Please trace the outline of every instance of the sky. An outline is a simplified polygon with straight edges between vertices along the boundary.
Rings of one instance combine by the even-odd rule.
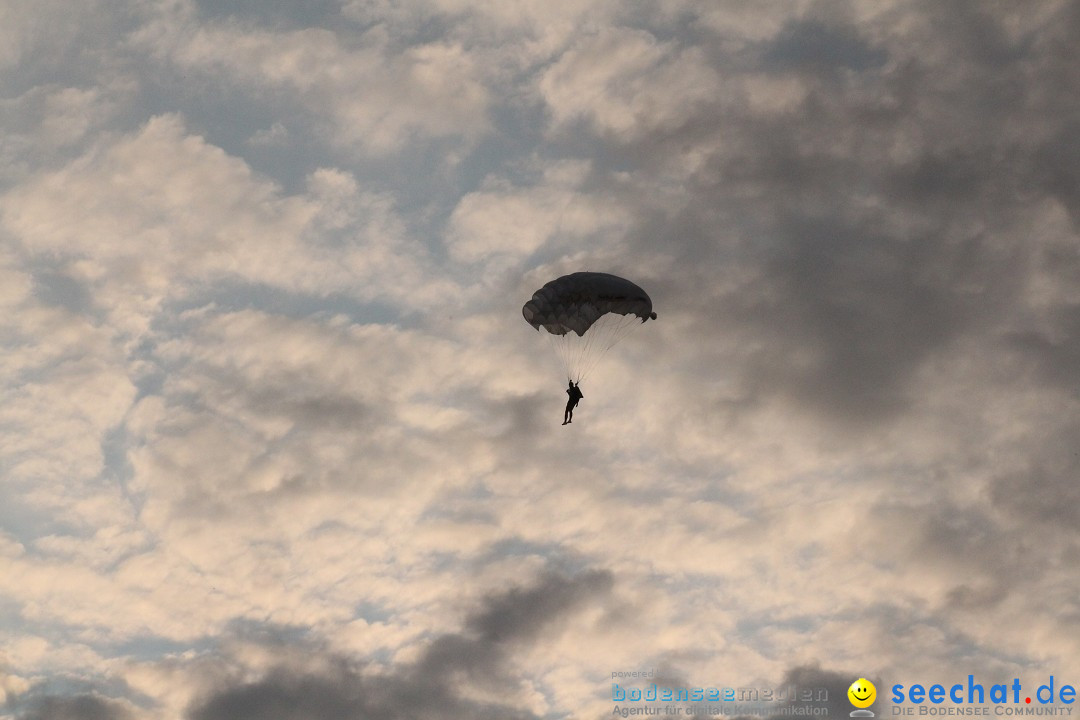
[[[836,716],[848,711],[843,689],[857,677],[892,683],[1080,680],[1080,72],[1080,4],[1065,1],[571,0],[0,0],[0,718],[7,720],[303,720],[611,717],[613,672],[650,671],[672,686],[828,686]],[[546,340],[522,320],[521,305],[548,280],[582,269],[618,274],[648,290],[658,315],[605,355],[586,381],[573,425],[561,426],[566,376]]]

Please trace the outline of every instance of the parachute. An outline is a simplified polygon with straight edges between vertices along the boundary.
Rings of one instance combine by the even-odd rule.
[[[568,379],[577,383],[594,367],[599,358],[624,337],[633,327],[650,319],[656,319],[651,300],[645,291],[630,281],[611,274],[592,272],[577,272],[551,281],[535,292],[521,310],[525,320],[536,329],[544,328],[555,351],[563,363]]]

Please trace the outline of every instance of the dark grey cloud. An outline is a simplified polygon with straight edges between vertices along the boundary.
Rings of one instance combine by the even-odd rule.
[[[760,387],[782,392],[833,419],[860,422],[879,419],[904,410],[911,401],[909,380],[925,359],[977,323],[981,314],[1007,301],[1010,288],[1008,257],[986,239],[972,236],[954,244],[937,236],[906,237],[883,234],[870,222],[850,223],[836,217],[820,221],[795,217],[783,227],[784,241],[765,264],[770,298],[747,306],[745,320],[754,324],[753,335],[768,338],[769,346],[750,375]]]
[[[989,495],[995,506],[1024,521],[1035,523],[1051,523],[1056,531],[1074,532],[1080,519],[1080,452],[1077,441],[1080,436],[1080,422],[1073,416],[1061,422],[1048,425],[1035,437],[1024,438],[1031,451],[1020,455],[1022,461],[1019,467],[1011,471],[996,473],[989,485]]]
[[[466,626],[486,641],[494,643],[531,640],[551,623],[593,597],[606,595],[612,589],[613,579],[610,573],[599,571],[591,571],[575,577],[568,577],[554,573],[546,575],[539,583],[527,588],[513,588],[489,599],[484,609],[469,619]]]
[[[793,685],[801,689],[812,690],[823,689],[827,692],[828,700],[820,705],[828,708],[827,717],[845,717],[852,709],[847,693],[849,687],[854,681],[864,676],[860,670],[853,672],[846,672],[822,668],[818,665],[803,665],[791,668],[785,672],[780,687]],[[884,689],[880,677],[866,677],[878,686],[878,700],[869,708],[879,713],[881,696]]]
[[[1080,399],[1080,303],[1062,300],[1044,314],[1040,328],[1023,328],[1008,333],[1005,338],[1006,349],[1017,352],[1035,369],[1041,381],[1057,388],[1067,396]],[[1054,266],[1054,275],[1080,277],[1080,254],[1061,248],[1054,248],[1046,254],[1045,262]]]
[[[640,177],[670,172],[671,162],[693,148],[708,157],[688,180],[684,206],[675,214],[654,212],[642,201],[634,247],[644,253],[663,240],[678,258],[678,279],[660,287],[677,310],[695,313],[702,333],[743,337],[745,345],[760,347],[741,369],[743,383],[755,396],[779,396],[844,427],[873,427],[905,412],[922,398],[913,378],[929,359],[949,354],[957,340],[973,337],[994,348],[1034,274],[1045,242],[1016,233],[1042,195],[1072,204],[1077,180],[1062,138],[1071,136],[1069,114],[1033,117],[1032,107],[1069,105],[1071,75],[1060,65],[1060,35],[1074,32],[1045,25],[1014,38],[1005,30],[1009,12],[995,13],[979,3],[928,7],[907,35],[895,32],[886,16],[857,29],[845,20],[814,16],[788,22],[758,55],[733,68],[714,58],[718,74],[793,79],[804,92],[796,107],[764,113],[750,105],[720,101],[695,107],[677,132],[635,139],[633,151],[608,150],[607,159],[624,175],[628,161]],[[1035,333],[1016,338],[1049,368],[1076,366],[1074,309],[1060,307],[1053,325],[1062,333],[1052,341]],[[1024,134],[1016,129],[1034,121],[1049,125],[1050,133]],[[1073,10],[1062,11],[1065,28],[1074,27]],[[1056,249],[1066,263],[1076,264],[1075,254]],[[1032,69],[1054,69],[1045,78]],[[611,147],[619,138],[602,138]]]
[[[24,712],[15,716],[20,720],[128,720],[133,717],[128,709],[116,702],[93,694],[84,694],[71,696],[47,696],[34,699],[29,703],[30,707]]]
[[[515,651],[539,641],[541,633],[556,631],[560,622],[593,600],[602,602],[612,589],[613,579],[609,572],[593,570],[569,575],[549,571],[529,586],[513,588],[486,598],[481,608],[467,618],[462,631],[435,636],[415,663],[398,667],[386,674],[365,673],[364,666],[338,657],[316,672],[287,667],[277,668],[258,681],[222,688],[191,709],[189,716],[192,720],[242,720],[246,718],[265,720],[344,720],[354,718],[535,718],[534,714],[517,706],[518,681],[512,666]],[[486,697],[506,696],[506,700],[481,701],[468,697],[469,688],[482,688]]]
[[[776,707],[786,708],[793,706],[823,708],[827,711],[824,716],[831,717],[846,717],[853,708],[847,696],[847,690],[853,682],[867,674],[859,671],[849,672],[827,669],[813,663],[787,668],[779,682],[754,683],[748,681],[739,687],[763,689],[768,688],[788,696],[793,687],[797,693],[809,691],[815,699],[810,704],[799,700],[777,702]],[[659,669],[656,677],[650,681],[659,687],[681,688],[718,686],[714,683],[687,679],[677,668]],[[698,716],[710,717],[706,709],[719,707],[723,703],[673,703],[656,702],[653,706],[664,707],[695,707]],[[877,712],[881,706],[881,694],[884,688],[880,678],[876,676],[866,677],[878,687],[879,699],[869,707]],[[773,715],[769,718],[790,718],[792,715]],[[756,718],[762,715],[733,716],[735,717]],[[633,683],[640,687],[642,683]]]
[[[322,25],[331,26],[336,20],[339,24],[342,20],[340,0],[318,0],[299,6],[287,0],[271,0],[264,2],[257,0],[225,0],[219,1],[197,0],[196,4],[201,12],[208,18],[241,18],[247,22],[257,21],[273,27],[310,27],[314,25]]]
[[[36,277],[36,293],[39,300],[45,304],[62,307],[70,312],[77,313],[85,312],[92,307],[92,299],[89,291],[84,284],[62,273],[56,272],[41,272]]]
[[[831,24],[813,19],[789,22],[777,36],[771,40],[763,52],[765,63],[779,68],[800,70],[829,68],[836,69],[862,70],[883,65],[887,59],[887,54],[859,36],[857,29],[853,26]]]

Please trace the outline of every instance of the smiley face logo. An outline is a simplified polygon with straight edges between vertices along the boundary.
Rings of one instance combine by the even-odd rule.
[[[876,698],[876,688],[870,681],[864,678],[860,678],[852,683],[848,690],[848,697],[853,706],[857,708],[866,708],[873,704]]]

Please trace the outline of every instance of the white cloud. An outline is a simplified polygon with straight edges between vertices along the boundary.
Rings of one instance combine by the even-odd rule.
[[[258,146],[282,146],[287,142],[289,135],[287,128],[281,122],[275,122],[268,128],[259,130],[251,136],[248,140],[250,144]]]
[[[284,196],[276,185],[254,175],[248,166],[198,137],[187,134],[177,116],[156,117],[136,134],[105,143],[61,170],[40,175],[0,200],[6,230],[18,239],[29,254],[61,257],[71,278],[91,289],[96,307],[107,309],[112,326],[126,333],[143,333],[164,300],[184,297],[206,283],[227,279],[266,284],[287,291],[324,295],[337,292],[370,301],[390,296],[408,306],[424,305],[451,291],[447,284],[426,284],[424,276],[425,252],[420,244],[409,241],[387,197],[362,191],[348,174],[326,168],[311,175],[308,195]]]
[[[590,193],[585,187],[590,167],[587,163],[561,162],[542,166],[538,180],[521,187],[500,178],[490,178],[480,190],[465,195],[456,207],[450,220],[448,243],[454,258],[468,264],[503,257],[502,263],[512,259],[519,262],[542,249],[553,251],[572,249],[587,241],[599,246],[617,241],[627,227],[627,213],[616,198]]]
[[[610,134],[629,142],[645,133],[674,130],[704,104],[716,101],[720,92],[719,77],[699,48],[680,49],[674,45],[661,43],[647,32],[625,29],[604,29],[579,41],[546,70],[540,82],[540,90],[552,113],[556,129],[576,120],[585,120],[599,133]]]
[[[256,91],[278,88],[297,95],[307,107],[318,110],[319,122],[329,122],[334,143],[352,153],[382,155],[396,151],[414,142],[449,137],[472,142],[489,130],[488,111],[490,99],[479,68],[462,45],[445,41],[427,42],[403,48],[396,46],[380,27],[351,40],[328,30],[270,31],[223,23],[217,25],[197,23],[189,6],[171,7],[135,35],[135,42],[186,72],[197,72],[206,77],[225,78]]]

